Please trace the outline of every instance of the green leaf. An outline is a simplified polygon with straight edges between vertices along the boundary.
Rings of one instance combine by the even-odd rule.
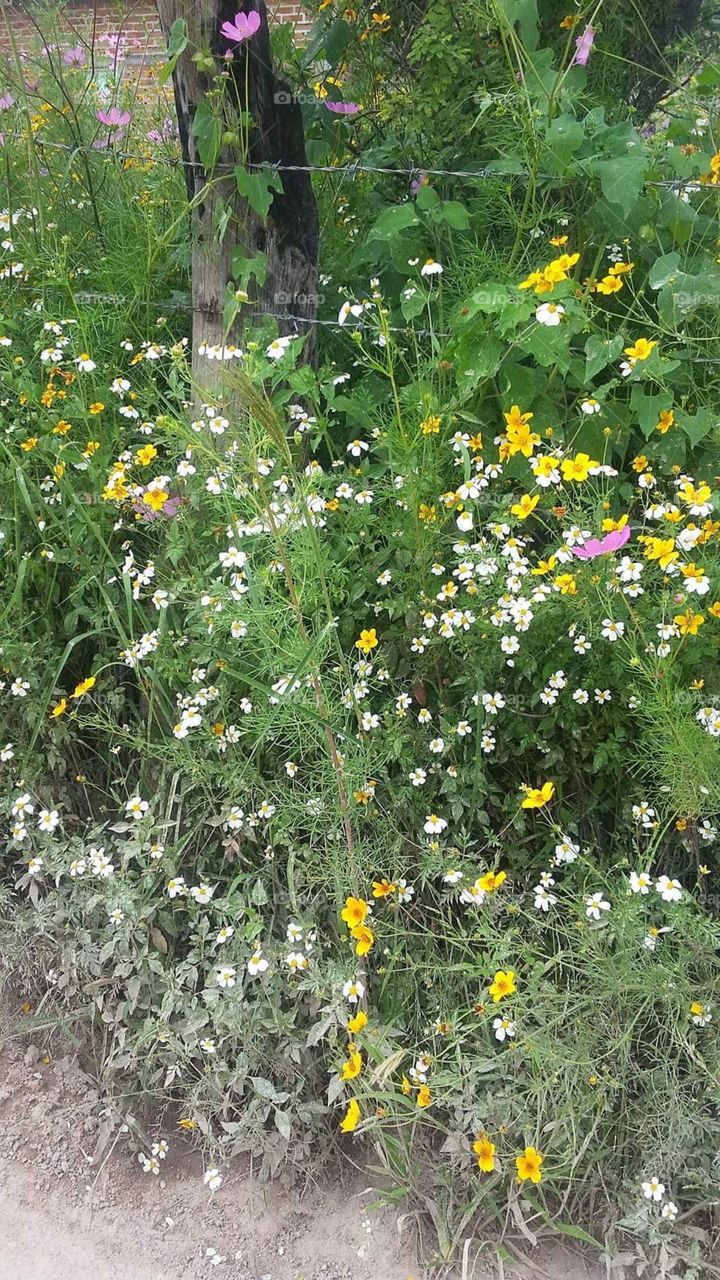
[[[694,87],[702,90],[709,89],[714,89],[720,85],[720,66],[708,62],[703,68],[694,78],[693,83]]]
[[[220,155],[223,128],[222,121],[214,115],[208,98],[202,97],[196,108],[192,125],[192,133],[197,142],[197,149],[202,164],[206,171],[212,171]]]
[[[414,207],[410,202],[398,205],[389,207],[382,212],[368,233],[367,240],[389,240],[396,235],[419,222]]]
[[[585,377],[587,381],[592,379],[609,364],[613,362],[619,355],[622,349],[624,340],[621,335],[608,340],[600,338],[597,334],[588,338],[585,347],[586,360]]]
[[[497,339],[487,334],[479,336],[474,333],[465,336],[458,342],[453,353],[457,384],[460,390],[466,393],[474,389],[480,381],[496,372],[502,359],[503,347]]]
[[[563,169],[567,166],[573,154],[578,150],[584,139],[584,131],[582,125],[571,117],[564,114],[553,121],[545,136],[545,144],[559,162]]]
[[[647,395],[642,384],[638,383],[631,388],[630,405],[632,413],[637,415],[639,426],[644,438],[649,439],[653,433],[659,418],[660,412],[671,408],[674,399],[670,392],[663,392]]]
[[[537,0],[499,0],[498,8],[511,26],[519,25],[521,38],[527,50],[532,51],[536,49],[538,40],[538,17]]]
[[[179,18],[171,26],[168,43],[168,61],[161,67],[158,77],[159,84],[163,85],[174,72],[178,59],[188,46],[188,33],[186,20]]]
[[[467,209],[461,202],[453,200],[440,201],[430,212],[430,216],[436,224],[445,224],[457,230],[466,230],[469,225],[469,215]]]
[[[263,219],[267,217],[273,198],[273,192],[283,192],[283,186],[281,176],[274,170],[268,169],[250,172],[242,165],[238,163],[234,170],[238,192],[246,198],[251,208]]]
[[[654,261],[648,275],[648,282],[651,288],[658,289],[668,283],[676,274],[680,265],[680,255],[674,252],[662,256]]]
[[[239,287],[246,288],[253,277],[259,286],[263,285],[267,276],[267,255],[259,250],[251,257],[246,257],[243,245],[235,245],[232,252],[232,274]]]
[[[604,196],[610,203],[618,205],[626,218],[642,191],[647,164],[647,156],[638,146],[637,152],[605,160],[595,160],[591,166],[591,172],[599,178]]]
[[[682,411],[676,411],[675,415],[677,423],[689,440],[691,445],[695,446],[708,435],[720,426],[719,416],[706,407],[701,407],[692,415]]]

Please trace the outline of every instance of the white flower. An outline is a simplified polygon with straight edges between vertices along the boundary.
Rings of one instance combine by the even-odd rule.
[[[625,630],[625,624],[622,622],[615,622],[605,617],[602,624],[602,636],[612,642],[622,637]]]
[[[431,814],[426,817],[424,825],[424,831],[428,834],[438,834],[447,828],[447,821],[435,814]]]
[[[209,902],[212,898],[216,888],[209,886],[203,882],[198,886],[191,887],[189,893],[198,905],[203,905]]]
[[[83,352],[77,357],[73,361],[76,365],[79,371],[84,372],[92,372],[97,368],[96,364],[91,358],[88,353]]]
[[[210,1038],[205,1038],[199,1041],[199,1046],[201,1050],[209,1055],[214,1055],[216,1052],[216,1044],[214,1040]]]
[[[266,349],[265,353],[266,357],[272,360],[278,360],[285,354],[292,340],[292,336],[282,336],[272,341]]]
[[[443,270],[442,265],[431,258],[428,258],[425,262],[421,269],[421,275],[425,277],[435,275],[442,274]]]
[[[42,869],[43,865],[43,859],[40,857],[32,857],[28,862],[27,867],[28,873],[32,876],[38,875]]]
[[[503,1042],[514,1037],[516,1033],[516,1027],[513,1021],[505,1017],[500,1016],[495,1018],[492,1024],[496,1040]]]
[[[634,894],[648,895],[652,881],[651,873],[647,871],[638,873],[633,871],[630,876],[630,889]]]
[[[212,1168],[205,1171],[203,1178],[204,1184],[212,1191],[216,1191],[221,1186],[223,1179],[217,1168]]]
[[[705,1005],[700,1002],[695,1002],[691,1007],[692,1021],[694,1025],[700,1028],[706,1027],[712,1020],[712,1014],[710,1006]]]
[[[247,965],[248,974],[253,977],[260,973],[265,972],[268,968],[268,961],[263,955],[261,950],[257,948],[249,959]]]
[[[656,883],[656,890],[661,896],[663,901],[668,902],[679,902],[682,897],[682,887],[679,881],[668,877],[667,875],[661,875]]]
[[[533,890],[535,896],[534,901],[534,908],[543,912],[548,913],[550,907],[556,905],[557,901],[557,897],[548,890],[543,884],[535,886]]]
[[[665,1186],[661,1183],[657,1177],[653,1176],[649,1180],[642,1182],[641,1187],[644,1197],[655,1202],[661,1201],[665,1192]]]
[[[672,1222],[677,1218],[679,1210],[677,1206],[671,1201],[667,1201],[663,1206],[661,1210],[661,1217]]]
[[[356,978],[347,980],[343,986],[342,993],[349,1003],[354,1004],[363,998],[365,993],[365,986],[361,980]]]
[[[309,965],[308,959],[300,952],[291,952],[285,957],[285,961],[292,973],[295,973],[307,969]]]
[[[602,892],[596,892],[586,898],[585,902],[586,908],[586,917],[597,921],[601,919],[602,913],[610,910],[610,903],[604,899]]]
[[[120,908],[115,908],[109,912],[108,919],[109,923],[115,925],[120,924],[125,918],[125,912]]]
[[[157,1157],[153,1156],[148,1157],[142,1153],[138,1153],[138,1159],[146,1173],[150,1173],[157,1177],[159,1173],[160,1167]]]
[[[13,759],[14,757],[14,749],[12,743],[8,743],[2,748],[0,748],[0,762],[5,763]]]
[[[19,676],[11,683],[10,692],[13,697],[25,698],[30,688],[30,684]]]
[[[454,868],[450,868],[443,874],[443,882],[450,885],[454,885],[463,879],[463,872]]]
[[[55,830],[58,825],[60,820],[58,811],[55,809],[50,810],[46,809],[42,809],[39,814],[37,824],[39,829],[46,832],[51,833]]]
[[[236,982],[236,969],[232,966],[225,966],[216,970],[215,979],[216,983],[222,988],[233,988]]]
[[[601,405],[597,400],[591,397],[589,397],[582,401],[580,407],[582,412],[587,415],[593,415],[601,412]]]
[[[125,812],[136,821],[142,819],[149,810],[149,803],[141,798],[137,795],[128,800],[125,805]]]
[[[539,324],[550,327],[558,326],[561,322],[561,318],[565,314],[565,310],[562,305],[548,302],[540,305],[535,312],[535,317]]]
[[[173,899],[179,896],[186,896],[187,892],[187,888],[183,877],[176,877],[169,880],[166,886],[168,896]]]

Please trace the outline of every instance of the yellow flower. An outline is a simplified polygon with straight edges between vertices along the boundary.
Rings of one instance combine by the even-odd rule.
[[[594,292],[608,296],[619,291],[623,288],[623,280],[614,275],[608,274],[596,283]]]
[[[495,1003],[497,1003],[502,999],[515,993],[516,991],[515,974],[513,970],[504,971],[499,969],[495,974],[492,984],[489,987],[489,993]]]
[[[359,639],[355,642],[355,646],[367,656],[379,643],[375,628],[361,630]]]
[[[390,896],[396,892],[396,885],[383,878],[381,881],[373,882],[372,890],[374,898],[382,898]]]
[[[425,503],[421,503],[418,512],[418,517],[421,522],[433,523],[436,519],[436,509],[434,505],[429,505]]]
[[[367,954],[373,946],[375,938],[371,930],[364,924],[359,924],[350,930],[352,937],[356,942],[355,953],[359,956],[363,956]]]
[[[348,1032],[354,1035],[363,1030],[368,1022],[368,1016],[363,1010],[359,1010],[353,1017],[348,1020],[347,1027]]]
[[[540,444],[540,437],[529,428],[528,424],[534,416],[531,412],[522,413],[519,406],[515,404],[511,408],[510,412],[503,415],[506,423],[507,449],[509,457],[521,452],[526,457],[531,457],[535,445]]]
[[[439,433],[442,420],[440,416],[434,415],[428,415],[419,426],[423,435],[435,434]]]
[[[99,450],[101,446],[99,441],[88,440],[85,448],[83,451],[83,457],[90,459]]]
[[[89,407],[89,412],[93,415],[97,415],[103,412],[106,406],[100,401],[92,403]]]
[[[368,903],[364,900],[353,897],[348,897],[344,908],[341,913],[341,918],[351,929],[360,925],[365,921],[368,913]]]
[[[535,576],[541,576],[553,571],[557,566],[557,558],[552,554],[547,560],[540,560],[537,565],[537,566],[531,569],[531,574]]]
[[[95,676],[91,676],[77,684],[71,696],[74,698],[79,698],[92,689],[96,682]]]
[[[481,890],[487,894],[491,894],[497,889],[501,887],[505,880],[507,875],[506,871],[501,871],[497,872],[489,871],[479,878],[477,883]]]
[[[526,1147],[524,1151],[523,1155],[516,1157],[516,1165],[518,1177],[521,1181],[529,1180],[536,1184],[540,1182],[542,1175],[540,1171],[540,1167],[543,1161],[543,1156],[533,1147]]]
[[[349,1101],[346,1113],[339,1126],[342,1132],[348,1133],[354,1131],[360,1119],[360,1108],[357,1100],[353,1098]]]
[[[576,581],[573,575],[569,573],[559,575],[554,581],[554,585],[562,595],[575,595],[577,591]]]
[[[361,1054],[354,1046],[350,1046],[347,1059],[343,1065],[340,1075],[341,1080],[348,1080],[356,1078],[362,1072],[362,1058]]]
[[[53,429],[53,434],[57,434],[61,436],[67,435],[72,429],[72,424],[63,419],[60,419]]]
[[[479,1134],[476,1140],[473,1144],[473,1150],[476,1154],[478,1158],[477,1163],[480,1170],[485,1173],[490,1173],[494,1171],[496,1162],[495,1159],[495,1153],[496,1149],[495,1144],[491,1142],[487,1134],[483,1132]]]
[[[525,786],[520,789],[525,793],[524,798],[521,803],[521,807],[525,809],[536,809],[544,807],[552,798],[555,790],[553,781],[546,781],[540,789],[527,787]]]
[[[603,533],[622,530],[626,525],[629,517],[625,514],[616,520],[611,518],[602,519],[601,528]]]
[[[678,558],[678,553],[675,549],[675,542],[673,538],[663,538],[652,536],[644,536],[642,540],[645,546],[644,555],[646,559],[658,561],[659,567],[664,570],[674,561]]]
[[[709,606],[708,611],[714,618],[720,618],[720,599]]]
[[[532,496],[526,493],[522,495],[519,501],[512,505],[511,509],[511,513],[522,519],[527,519],[533,512],[539,501],[539,495]]]
[[[679,614],[674,616],[673,620],[680,630],[681,635],[697,635],[700,627],[704,622],[704,615],[694,613],[692,609],[688,608],[684,614]]]
[[[53,708],[51,713],[52,717],[57,718],[63,715],[67,708],[67,700],[64,696]]]
[[[429,1086],[426,1084],[421,1084],[419,1088],[416,1100],[417,1106],[423,1109],[431,1105],[433,1098]]]
[[[39,441],[37,437],[29,437],[20,443],[20,448],[26,452],[32,451],[37,445]]]
[[[155,511],[160,511],[169,498],[169,493],[161,489],[147,490],[143,496],[143,502]]]
[[[674,414],[672,410],[662,410],[659,414],[659,418],[655,429],[664,435],[674,424]]]
[[[571,459],[566,459],[562,461],[561,468],[563,480],[567,481],[584,482],[588,477],[591,469],[600,465],[597,461],[590,459],[589,455],[580,451]]]
[[[403,1075],[401,1083],[401,1090],[404,1096],[410,1096],[412,1090],[412,1086],[410,1081],[407,1076]]]
[[[157,449],[150,443],[137,450],[134,461],[140,465],[145,466],[149,465],[157,455]]]
[[[191,1118],[187,1117],[183,1117],[178,1120],[178,1127],[186,1131],[192,1131],[198,1128],[198,1122]]]
[[[644,338],[638,338],[634,345],[624,349],[625,354],[634,360],[644,360],[648,358],[657,344],[657,341],[650,341]]]

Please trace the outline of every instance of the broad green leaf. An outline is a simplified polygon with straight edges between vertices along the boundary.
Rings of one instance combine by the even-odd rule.
[[[206,171],[212,171],[220,155],[223,126],[222,121],[214,115],[208,98],[203,97],[198,104],[194,116],[192,126],[192,133],[196,140],[198,153],[202,164]]]
[[[597,160],[592,163],[591,170],[600,180],[603,194],[610,203],[618,205],[627,216],[641,193],[647,165],[647,157],[639,146],[635,154],[629,154],[605,160]]]
[[[522,41],[528,51],[536,50],[538,39],[538,17],[537,0],[499,0],[498,5],[499,10],[511,26],[518,24]]]
[[[249,172],[243,165],[237,164],[234,170],[238,192],[246,198],[251,208],[262,218],[266,218],[273,200],[273,192],[283,192],[283,186],[280,174],[271,169]]]
[[[718,415],[706,407],[701,407],[692,415],[682,411],[676,411],[675,416],[679,426],[689,440],[691,445],[695,446],[714,431],[717,432],[720,427],[720,419]]]
[[[368,234],[368,240],[388,240],[417,223],[418,221],[414,205],[407,203],[389,207],[382,212]]]
[[[680,254],[673,252],[656,259],[651,268],[648,275],[648,282],[651,288],[658,289],[662,287],[676,275],[680,265]]]
[[[174,71],[178,60],[187,47],[188,43],[188,33],[186,20],[179,18],[171,26],[168,42],[168,61],[161,67],[158,77],[159,85],[164,85]]]
[[[646,393],[642,384],[634,384],[631,390],[630,405],[632,413],[636,415],[641,432],[646,440],[651,437],[655,429],[659,418],[660,412],[671,408],[674,399],[670,392]]]
[[[609,364],[618,358],[623,347],[624,339],[620,335],[608,340],[603,339],[596,335],[592,335],[587,341],[585,347],[586,360],[585,375],[586,381],[590,381]]]
[[[430,212],[431,219],[438,224],[445,224],[457,230],[466,230],[469,225],[469,215],[467,209],[461,202],[453,200],[446,200],[438,203]]]
[[[232,271],[234,279],[240,287],[246,288],[253,277],[260,287],[264,284],[267,274],[267,255],[259,250],[251,257],[246,257],[243,245],[237,245],[233,248],[232,257]]]
[[[564,115],[553,121],[545,135],[545,144],[548,149],[557,159],[562,168],[567,166],[573,154],[578,150],[584,139],[583,125],[570,116]]]
[[[457,343],[452,354],[455,367],[455,373],[457,384],[460,390],[467,393],[476,387],[480,381],[496,372],[501,362],[504,348],[497,339],[489,335],[468,334]]]

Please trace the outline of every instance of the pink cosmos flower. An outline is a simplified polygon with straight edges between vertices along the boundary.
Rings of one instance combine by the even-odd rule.
[[[352,102],[333,102],[326,100],[324,104],[328,110],[336,114],[345,115],[353,115],[357,113],[361,110],[360,105]]]
[[[253,36],[261,26],[260,13],[254,10],[247,15],[241,12],[237,13],[233,22],[227,21],[221,25],[221,35],[228,39],[239,43]]]
[[[66,50],[61,61],[68,67],[81,66],[85,63],[85,52],[81,45],[78,45],[73,48]]]
[[[587,64],[590,52],[594,42],[595,33],[593,27],[588,26],[581,35],[576,38],[576,52],[572,60],[571,65],[579,65],[584,66]]]
[[[0,110],[9,109],[14,103],[14,98],[9,92],[0,96]]]
[[[112,107],[108,112],[100,111],[96,111],[96,118],[102,123],[112,128],[120,128],[129,124],[132,118],[132,114],[128,111],[122,111],[116,107]]]
[[[590,539],[580,546],[571,548],[572,553],[578,558],[586,560],[593,559],[601,555],[610,553],[619,549],[627,543],[631,536],[631,530],[629,525],[625,525],[622,529],[610,531],[603,539]]]

